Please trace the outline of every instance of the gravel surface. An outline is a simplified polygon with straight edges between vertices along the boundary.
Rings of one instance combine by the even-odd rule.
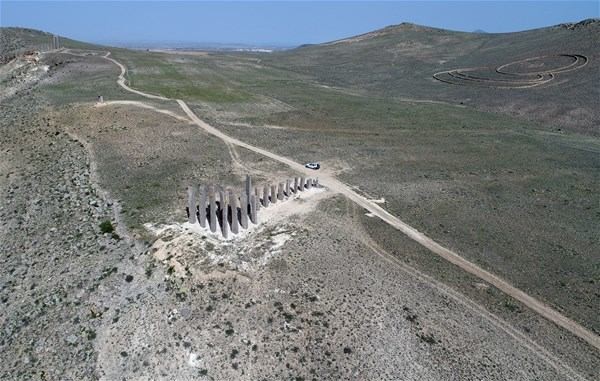
[[[26,90],[2,104],[0,111],[0,188],[3,195],[0,199],[0,260],[0,309],[0,379],[86,379],[94,377],[96,357],[94,343],[103,315],[111,308],[100,303],[107,287],[122,280],[123,261],[131,254],[130,245],[116,234],[102,233],[98,225],[104,220],[110,221],[112,213],[111,202],[99,196],[95,186],[90,181],[89,161],[81,143],[72,139],[46,115],[43,103],[32,91]]]
[[[149,229],[144,239],[134,240],[121,219],[123,209],[132,209],[136,200],[127,200],[123,194],[143,185],[135,181],[125,190],[117,184],[97,184],[108,171],[115,171],[115,163],[92,161],[98,150],[112,141],[106,130],[89,131],[75,114],[86,104],[58,106],[38,93],[44,81],[21,88],[0,106],[0,358],[0,379],[85,380],[89,379],[166,380],[356,380],[556,380],[583,379],[568,366],[508,324],[464,296],[388,254],[365,229],[363,209],[330,190],[324,190],[316,204],[282,218],[268,220],[242,239],[224,242],[173,223],[174,229]],[[120,103],[113,113],[116,130],[119,124],[136,131],[141,146],[147,137],[142,134],[156,111],[124,113],[129,105]],[[182,150],[201,147],[195,139],[182,139],[183,126],[175,134],[162,136],[163,143]],[[58,65],[52,86],[60,85],[79,61]],[[422,249],[407,244],[395,246],[393,255],[406,258]],[[106,85],[113,74],[98,64],[98,83]],[[252,167],[271,168],[271,159],[248,163]],[[174,210],[163,210],[156,220],[173,218]],[[124,156],[123,171],[135,160]],[[106,108],[103,123],[111,122]],[[82,119],[95,113],[82,113]]]

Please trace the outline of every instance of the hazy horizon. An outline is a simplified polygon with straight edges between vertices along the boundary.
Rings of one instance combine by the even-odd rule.
[[[88,42],[133,47],[183,47],[221,45],[282,48],[306,44],[327,42],[406,22],[433,27],[467,32],[480,31],[499,33],[525,30],[599,17],[597,1],[519,1],[515,2],[491,1],[421,1],[372,2],[356,1],[309,2],[301,1],[267,2],[177,2],[143,1],[112,2],[62,1],[3,1],[0,5],[0,25],[33,28]]]

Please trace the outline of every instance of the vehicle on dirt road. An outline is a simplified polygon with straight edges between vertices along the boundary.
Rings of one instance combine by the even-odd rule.
[[[308,163],[304,165],[306,168],[316,170],[320,169],[320,163]]]

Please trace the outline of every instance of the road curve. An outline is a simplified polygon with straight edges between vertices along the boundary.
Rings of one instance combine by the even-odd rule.
[[[454,252],[442,246],[430,238],[386,211],[374,202],[370,201],[355,192],[348,186],[330,175],[322,173],[318,180],[330,189],[343,195],[431,251],[467,272],[492,285],[506,294],[512,297],[545,318],[565,329],[600,351],[600,337],[574,321],[560,313],[548,305],[527,294],[506,281],[460,256]],[[315,175],[313,171],[290,159],[244,142],[225,134],[202,120],[195,114],[183,100],[177,99],[176,101],[192,122],[209,133],[221,139],[227,144],[233,144],[278,161],[301,173],[309,175]],[[168,100],[172,99],[146,93],[133,89],[126,85],[124,76],[126,72],[126,67],[109,56],[110,52],[103,57],[122,68],[117,83],[126,90],[151,99]]]
[[[127,71],[126,67],[122,64],[114,59],[109,57],[111,52],[108,52],[102,57],[112,62],[118,66],[121,70],[117,82],[121,87],[128,91],[139,95],[147,98],[168,101],[172,99],[160,96],[151,94],[136,90],[128,86],[126,83],[125,75]],[[72,54],[74,53],[69,53]]]

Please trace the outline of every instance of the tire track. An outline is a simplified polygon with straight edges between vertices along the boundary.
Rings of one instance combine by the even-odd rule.
[[[320,182],[332,190],[345,196],[349,199],[431,251],[467,272],[492,285],[506,294],[512,297],[548,320],[565,329],[586,342],[596,349],[600,351],[600,337],[552,308],[546,304],[534,298],[495,275],[460,256],[456,253],[442,246],[430,238],[391,214],[375,203],[359,195],[348,186],[329,174],[323,173]],[[307,169],[302,165],[288,158],[249,144],[227,135],[203,121],[195,114],[183,100],[175,99],[177,103],[193,123],[207,132],[219,138],[229,145],[230,144],[244,148],[284,164],[288,166],[295,171],[309,175],[314,175],[313,171]],[[172,100],[167,98],[132,89],[126,85],[124,77],[126,70],[124,65],[109,57],[110,52],[103,57],[119,66],[122,70],[117,83],[125,89],[136,94],[153,99]],[[528,347],[532,345],[537,348],[536,352],[542,359],[549,361],[545,354],[538,350],[542,347],[525,337],[518,338],[513,336]],[[507,332],[506,321],[498,327]],[[567,366],[563,364],[564,369],[572,369]]]

